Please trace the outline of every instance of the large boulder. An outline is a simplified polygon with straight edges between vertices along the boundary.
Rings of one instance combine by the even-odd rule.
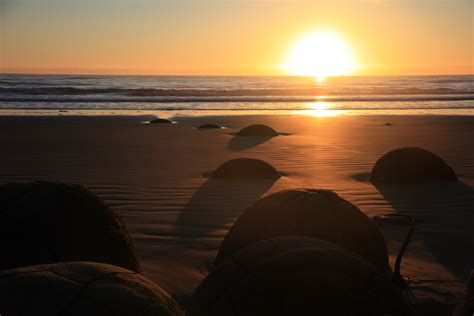
[[[381,157],[375,164],[372,170],[370,178],[371,182],[378,184],[413,184],[442,181],[456,181],[457,177],[452,168],[441,158],[435,154],[427,150],[413,147],[401,148],[389,152]]]
[[[292,237],[280,237],[260,241],[242,249],[227,258],[210,273],[197,289],[187,312],[187,316],[248,315],[272,316],[307,315],[330,315],[334,316],[359,315],[412,315],[411,308],[399,289],[387,278],[375,270],[373,266],[359,256],[334,244],[312,238]]]
[[[138,273],[112,265],[87,262],[68,262],[55,264],[31,266],[9,270],[0,271],[0,310],[3,315],[13,316],[20,315],[88,315],[92,316],[113,315],[149,315],[166,316],[183,315],[177,303],[163,290],[157,285]]]
[[[246,137],[274,137],[279,135],[274,129],[266,125],[258,124],[254,124],[256,125],[251,125],[246,127],[241,130],[236,134],[237,136]]]
[[[470,276],[469,282],[466,291],[465,296],[462,300],[456,307],[453,313],[453,316],[470,316],[474,315],[474,270],[472,270]]]
[[[357,253],[371,263],[381,272],[389,272],[388,251],[383,235],[372,221],[354,205],[340,197],[332,191],[320,189],[296,189],[278,192],[267,196],[259,200],[241,214],[224,238],[217,255],[216,265],[231,255],[250,244],[262,240],[274,237],[287,236],[300,236],[316,238],[334,243],[350,251]]]
[[[211,178],[228,179],[232,180],[241,179],[278,179],[280,176],[277,170],[272,166],[264,161],[256,159],[250,158],[238,158],[226,162],[219,167],[211,174]]]
[[[39,264],[53,263],[65,261],[92,261],[112,264],[135,271],[139,271],[139,265],[135,254],[133,242],[122,221],[110,208],[105,205],[92,193],[82,186],[42,181],[25,183],[11,183],[0,186],[0,270]]]

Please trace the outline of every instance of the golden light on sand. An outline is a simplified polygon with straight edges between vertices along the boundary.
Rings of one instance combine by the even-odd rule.
[[[332,76],[349,75],[356,69],[356,63],[352,51],[347,43],[337,33],[328,31],[317,31],[306,34],[293,45],[289,52],[286,60],[282,67],[289,75],[304,76],[311,76],[316,78],[321,81],[328,76]]]

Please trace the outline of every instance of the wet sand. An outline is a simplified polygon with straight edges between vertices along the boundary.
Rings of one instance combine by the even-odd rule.
[[[413,215],[419,222],[402,264],[402,273],[408,278],[419,312],[445,316],[462,294],[470,270],[474,267],[474,117],[422,116],[359,116],[325,117],[270,115],[264,116],[192,117],[171,118],[178,124],[143,124],[147,117],[84,117],[64,116],[48,117],[32,116],[0,116],[0,182],[39,180],[52,180],[85,185],[121,215],[134,239],[144,274],[159,284],[184,306],[199,283],[207,275],[223,237],[238,215],[261,196],[284,189],[305,187],[331,189],[357,206],[369,216],[385,213],[398,212]],[[375,186],[368,181],[371,168],[380,156],[392,149],[410,146],[422,147],[440,155],[457,172],[460,182],[406,187]],[[208,178],[210,172],[226,161],[238,157],[257,158],[268,162],[283,175],[280,179],[235,182]],[[244,127],[256,123],[268,124],[283,135],[271,138],[237,138],[234,134]],[[407,227],[383,227],[383,232],[389,246],[392,267]],[[222,124],[226,129],[197,130],[192,127],[206,123]]]

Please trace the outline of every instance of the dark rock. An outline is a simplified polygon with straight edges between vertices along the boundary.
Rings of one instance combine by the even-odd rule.
[[[197,127],[199,129],[221,129],[221,126],[214,124],[204,124]]]
[[[280,177],[279,173],[277,171],[274,167],[267,163],[263,161],[257,159],[247,158],[238,158],[226,162],[219,167],[211,174],[211,178],[232,179],[276,179]]]
[[[472,270],[470,275],[470,279],[466,290],[465,296],[462,300],[456,307],[454,311],[452,316],[470,316],[474,315],[474,270]]]
[[[107,263],[138,271],[139,265],[134,250],[134,244],[121,219],[115,215],[111,209],[105,205],[93,194],[82,186],[42,181],[25,183],[11,183],[0,186],[0,256],[0,270],[32,265],[68,261],[90,261]]]
[[[254,124],[256,125],[251,125],[242,129],[236,134],[237,136],[246,137],[274,137],[279,135],[275,130],[268,126],[260,124]]]
[[[302,189],[298,190],[288,190],[274,193],[259,200],[241,214],[225,237],[221,245],[216,258],[216,265],[231,255],[250,244],[265,239],[283,236],[296,236],[316,238],[334,243],[350,251],[355,252],[374,265],[379,272],[389,273],[388,253],[386,243],[382,234],[370,218],[360,211],[357,207],[340,197],[332,191],[319,189]]]
[[[155,124],[172,124],[172,121],[165,119],[158,119],[160,118],[150,121],[150,123]]]
[[[132,271],[111,265],[89,262],[65,262],[55,264],[30,266],[0,272],[0,309],[3,315],[143,315],[160,315],[164,316],[183,315],[177,303],[160,287],[143,276]]]
[[[389,184],[397,184],[422,183],[442,181],[456,181],[457,177],[453,170],[443,159],[431,152],[420,148],[411,148],[407,147],[394,150],[389,152],[383,156],[377,161],[372,170],[370,179],[372,183]]]
[[[248,315],[272,316],[295,315],[331,315],[335,316],[358,315],[412,315],[412,309],[398,288],[387,278],[375,270],[373,266],[361,257],[334,244],[313,238],[291,237],[280,237],[278,238],[262,240],[240,250],[214,268],[197,289],[187,311],[187,316]]]

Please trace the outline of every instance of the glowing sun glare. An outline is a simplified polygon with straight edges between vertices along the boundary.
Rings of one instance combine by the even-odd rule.
[[[318,31],[307,34],[297,41],[291,49],[285,62],[282,66],[285,71],[290,75],[305,76],[310,76],[321,79],[327,76],[349,75],[357,67],[350,48],[343,39],[333,32],[323,31]]]
[[[307,106],[311,109],[307,110],[304,110],[300,111],[300,114],[304,114],[319,117],[328,117],[340,115],[342,111],[338,110],[330,109],[333,108],[333,104],[329,102],[319,101],[318,102],[308,103]]]

